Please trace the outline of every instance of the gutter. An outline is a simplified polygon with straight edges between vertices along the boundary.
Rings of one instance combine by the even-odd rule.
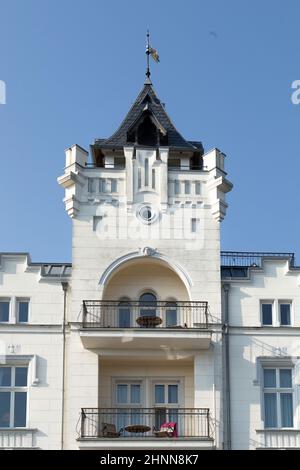
[[[64,420],[65,402],[65,381],[66,359],[66,314],[67,298],[68,282],[63,282],[61,283],[64,295],[63,304],[63,311],[62,334],[62,338],[63,342],[62,349],[62,394],[61,417],[61,450],[65,449],[64,448],[64,432],[65,424]]]
[[[227,450],[231,450],[231,403],[230,380],[230,365],[229,342],[229,298],[230,284],[224,284],[223,288],[225,296],[224,307],[224,321],[223,325],[224,351],[224,368],[225,372],[224,383],[224,394],[223,405],[225,421],[225,437],[224,448]]]

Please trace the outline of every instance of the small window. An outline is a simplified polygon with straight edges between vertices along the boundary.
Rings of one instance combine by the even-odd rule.
[[[89,193],[93,193],[94,191],[94,180],[93,178],[89,178],[88,181],[88,191]]]
[[[111,191],[112,193],[116,193],[118,189],[117,188],[117,180],[115,179],[111,179]]]
[[[191,189],[190,188],[190,181],[185,181],[185,194],[190,194]]]
[[[156,181],[155,177],[156,177],[155,173],[155,169],[152,169],[152,189],[155,189],[156,187]]]
[[[0,322],[9,322],[9,317],[10,301],[8,300],[0,300]]]
[[[26,323],[28,322],[29,312],[29,301],[24,299],[25,300],[21,299],[23,300],[18,300],[17,307],[18,305],[17,318],[17,322],[20,323]]]
[[[272,325],[273,321],[273,305],[274,304],[265,302],[261,304],[262,318],[262,323],[265,327],[266,326]]]
[[[145,158],[145,187],[148,187],[149,185],[149,159],[147,158]]]
[[[195,218],[192,218],[191,221],[191,232],[194,233],[198,233],[199,231],[199,219]]]
[[[102,178],[100,178],[99,183],[99,192],[102,193],[106,193],[107,191],[107,184],[106,179]]]
[[[201,193],[201,185],[199,181],[196,181],[195,184],[195,193],[196,195],[200,195]]]
[[[174,194],[176,195],[180,194],[180,182],[177,180],[175,180],[174,183]]]
[[[291,324],[291,304],[289,303],[281,303],[279,304],[280,320],[280,325],[283,326],[290,326]]]

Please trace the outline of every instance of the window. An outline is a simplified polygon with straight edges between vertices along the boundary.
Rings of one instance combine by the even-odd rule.
[[[185,181],[185,194],[190,194],[190,181]]]
[[[126,301],[123,301],[119,303],[118,312],[119,319],[118,326],[122,328],[127,328],[131,326],[131,312],[130,303]]]
[[[167,405],[171,404],[174,405],[178,405],[178,384],[155,384],[155,405],[160,405],[162,404]]]
[[[166,327],[173,327],[177,325],[178,324],[177,315],[177,306],[176,302],[167,302],[166,307]]]
[[[155,189],[156,185],[155,174],[155,169],[152,169],[152,189]]]
[[[201,193],[201,185],[199,181],[196,181],[195,184],[195,193],[196,195],[200,195]]]
[[[99,192],[102,193],[106,193],[107,191],[107,184],[106,179],[102,178],[100,178],[99,183]]]
[[[195,218],[192,218],[191,221],[191,232],[193,233],[197,233],[199,230],[199,219]]]
[[[264,368],[264,415],[265,428],[293,428],[293,401],[292,378],[292,368]]]
[[[174,183],[174,194],[176,195],[180,194],[180,182],[177,180],[175,180]]]
[[[17,322],[20,323],[26,323],[28,322],[29,310],[29,301],[25,299],[19,299],[17,303]]]
[[[117,191],[117,180],[115,179],[111,179],[111,191],[112,193],[116,193]]]
[[[117,405],[140,405],[141,403],[141,384],[139,383],[117,383],[116,386],[116,401]]]
[[[164,422],[178,422],[179,391],[179,387],[178,383],[155,383],[154,386],[154,392],[155,414],[155,426],[158,430]]]
[[[156,316],[156,313],[157,299],[155,295],[151,293],[145,293],[141,295],[139,300],[142,305],[141,304],[140,311],[140,316],[152,316],[152,317]]]
[[[272,325],[273,319],[273,304],[270,302],[263,302],[261,305],[262,323],[262,325],[269,326],[267,325]]]
[[[94,191],[94,180],[93,178],[89,178],[88,181],[88,191],[89,193],[93,193]]]
[[[10,301],[8,300],[3,299],[2,301],[0,298],[0,322],[8,322],[9,320]]]
[[[149,159],[147,158],[145,158],[145,187],[148,187],[149,185]]]
[[[291,304],[289,303],[280,302],[279,305],[280,323],[281,326],[290,326],[291,324]]]
[[[4,366],[6,367],[0,367],[0,428],[26,427],[27,411],[27,385],[28,367],[20,366],[10,367]]]

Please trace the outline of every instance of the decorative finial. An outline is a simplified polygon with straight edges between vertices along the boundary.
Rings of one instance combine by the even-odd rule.
[[[149,61],[150,53],[150,37],[149,30],[147,30],[147,34],[146,49],[147,63],[146,76],[150,81],[150,74],[151,76],[150,67],[150,59]]]
[[[147,84],[151,84],[150,75],[151,77],[150,66],[150,54],[151,56],[155,62],[159,62],[159,56],[157,50],[151,47],[150,44],[150,37],[149,30],[147,30],[147,36],[146,49],[147,63],[146,76],[147,78],[145,82]]]

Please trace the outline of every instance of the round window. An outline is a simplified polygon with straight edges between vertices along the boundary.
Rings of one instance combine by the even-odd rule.
[[[140,209],[138,211],[138,216],[142,221],[143,222],[148,224],[154,221],[156,217],[156,214],[154,210],[148,205],[147,205],[140,207]]]

